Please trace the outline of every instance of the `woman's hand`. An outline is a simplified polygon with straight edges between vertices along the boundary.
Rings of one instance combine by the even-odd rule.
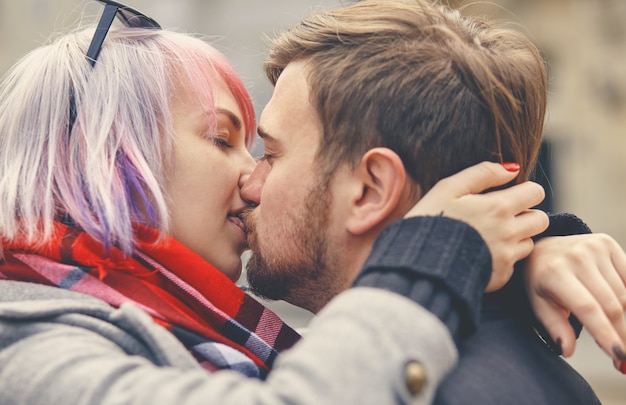
[[[547,215],[541,211],[529,209],[540,203],[545,196],[543,188],[535,183],[527,182],[504,189],[481,194],[486,190],[506,184],[515,178],[519,170],[519,166],[504,165],[488,162],[483,162],[440,181],[407,213],[405,217],[442,215],[462,221],[473,227],[481,236],[488,246],[492,256],[493,272],[486,291],[494,291],[502,287],[512,276],[514,264],[529,255],[533,248],[532,237],[544,231],[549,223]]]
[[[524,276],[531,305],[536,315],[554,341],[560,344],[564,357],[573,354],[576,342],[575,334],[568,320],[570,313],[574,314],[603,350],[612,357],[618,369],[623,368],[622,364],[626,364],[626,321],[624,314],[626,307],[626,254],[613,238],[604,234],[585,234],[568,236],[546,237],[536,242],[534,250],[526,260]]]

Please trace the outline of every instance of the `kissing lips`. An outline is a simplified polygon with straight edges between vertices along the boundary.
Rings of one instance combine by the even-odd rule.
[[[239,215],[229,215],[228,218],[229,222],[230,222],[237,228],[241,238],[245,243],[247,240],[247,236],[248,230],[244,222]]]

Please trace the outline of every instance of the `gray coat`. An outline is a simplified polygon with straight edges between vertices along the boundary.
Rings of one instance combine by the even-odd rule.
[[[149,316],[130,304],[117,309],[95,298],[56,288],[20,282],[0,281],[0,401],[1,405],[137,404],[154,405],[177,404],[386,404],[401,403],[426,404],[431,402],[437,385],[455,364],[457,353],[448,329],[432,314],[406,298],[383,290],[367,288],[354,288],[340,295],[327,306],[310,325],[305,339],[279,357],[271,374],[265,381],[247,378],[233,371],[221,371],[211,374],[203,370],[180,342],[165,329],[155,324]],[[421,393],[412,396],[406,385],[405,367],[412,360],[417,360],[426,371],[426,385]]]

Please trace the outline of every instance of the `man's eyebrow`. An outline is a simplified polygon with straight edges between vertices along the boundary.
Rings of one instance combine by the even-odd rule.
[[[220,113],[226,115],[230,120],[233,125],[237,131],[241,129],[242,125],[241,120],[232,112],[226,109],[221,108],[217,108],[215,112]]]
[[[259,126],[257,129],[257,132],[260,138],[265,142],[276,142],[276,139],[267,133],[263,128]]]

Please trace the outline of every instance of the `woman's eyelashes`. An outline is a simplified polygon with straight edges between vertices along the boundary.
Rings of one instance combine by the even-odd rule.
[[[229,137],[225,137],[218,135],[214,136],[211,136],[211,140],[216,146],[226,148],[231,148],[234,146],[228,141]]]

